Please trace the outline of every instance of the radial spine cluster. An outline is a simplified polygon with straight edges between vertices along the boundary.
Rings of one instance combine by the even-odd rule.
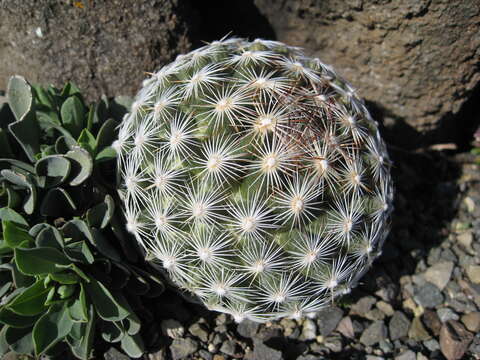
[[[231,314],[238,321],[249,319],[261,322],[281,317],[297,318],[325,307],[337,296],[348,292],[355,286],[377,256],[388,233],[389,216],[392,209],[392,187],[389,156],[374,121],[352,87],[318,59],[306,57],[301,50],[276,41],[229,39],[211,43],[186,55],[182,55],[147,79],[120,128],[118,138],[113,145],[119,155],[120,193],[123,198],[128,229],[144,247],[149,257],[156,260],[176,285],[194,294],[210,309]]]

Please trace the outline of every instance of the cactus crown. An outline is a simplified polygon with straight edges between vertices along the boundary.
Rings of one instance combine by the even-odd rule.
[[[133,233],[152,258],[157,259],[175,284],[194,293],[211,309],[232,314],[237,321],[247,318],[258,321],[287,316],[296,317],[319,310],[337,295],[348,292],[357,282],[380,251],[387,232],[392,196],[389,159],[375,123],[351,86],[334,73],[333,69],[316,59],[305,57],[300,50],[275,41],[230,39],[211,43],[186,55],[182,55],[146,80],[121,128],[114,146],[119,155],[119,165],[128,230]]]

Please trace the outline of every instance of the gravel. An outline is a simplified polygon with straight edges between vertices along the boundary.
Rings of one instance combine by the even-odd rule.
[[[391,340],[396,340],[401,338],[407,336],[410,325],[410,320],[406,317],[404,313],[400,311],[396,311],[393,315],[389,323],[389,332]]]

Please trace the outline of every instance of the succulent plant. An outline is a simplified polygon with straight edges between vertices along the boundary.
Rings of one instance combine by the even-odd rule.
[[[392,187],[389,158],[375,122],[351,86],[320,60],[305,56],[300,49],[276,41],[231,39],[213,42],[178,58],[145,80],[128,116],[124,118],[113,146],[118,152],[121,189],[128,229],[177,286],[192,293],[210,309],[232,314],[237,322],[247,318],[258,322],[281,317],[297,317],[320,310],[338,295],[347,293],[355,286],[377,256],[388,233],[389,215],[392,209]]]
[[[78,358],[87,359],[92,357],[94,344],[102,339],[107,342],[119,342],[121,348],[135,358],[143,353],[144,346],[140,332],[141,320],[135,311],[142,305],[142,299],[159,295],[165,288],[153,269],[144,265],[143,254],[124,228],[123,214],[115,203],[116,154],[109,145],[116,136],[117,121],[106,116],[113,114],[121,115],[122,107],[105,99],[87,109],[78,90],[71,84],[67,84],[63,89],[32,87],[21,77],[12,77],[7,92],[8,103],[0,108],[0,299],[0,356],[9,350],[22,354],[57,355],[69,349]]]

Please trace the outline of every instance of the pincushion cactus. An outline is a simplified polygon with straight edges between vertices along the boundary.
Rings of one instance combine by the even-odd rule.
[[[146,250],[150,258],[156,259],[176,285],[193,293],[210,309],[232,314],[237,322],[247,318],[258,322],[286,316],[297,317],[320,310],[338,295],[349,292],[379,254],[388,232],[388,223],[392,205],[392,187],[388,154],[374,121],[352,87],[318,59],[306,57],[300,49],[274,41],[231,39],[213,42],[186,55],[182,55],[147,79],[119,130],[119,136],[113,145],[117,152],[127,227]]]

